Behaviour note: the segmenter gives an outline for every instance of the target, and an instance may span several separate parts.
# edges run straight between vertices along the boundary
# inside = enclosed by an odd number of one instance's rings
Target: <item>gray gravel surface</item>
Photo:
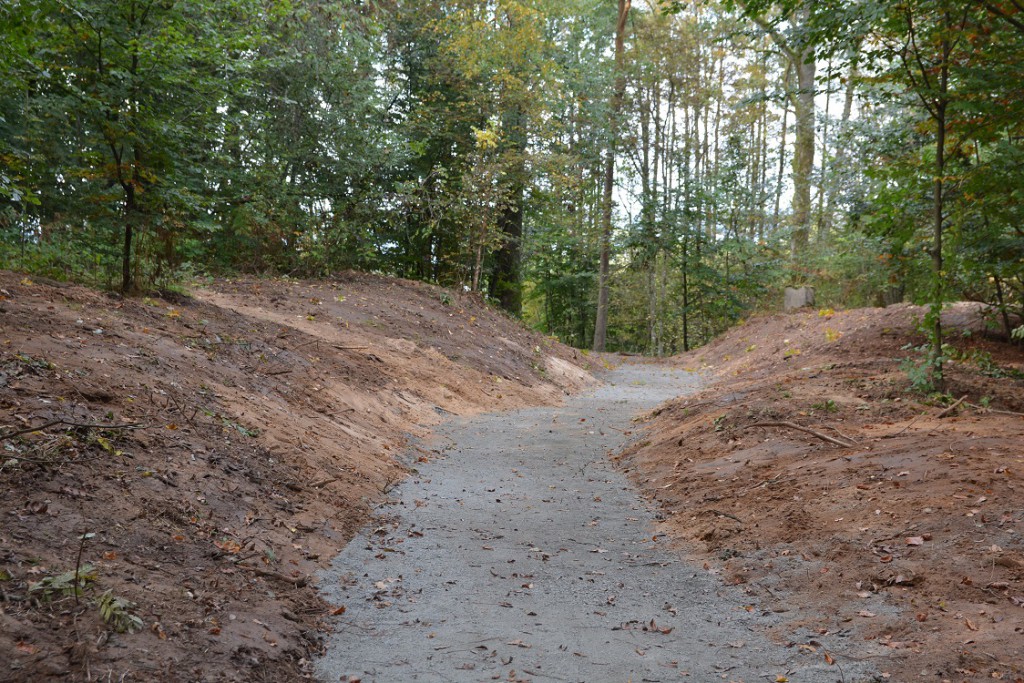
[[[316,666],[324,681],[664,681],[779,681],[825,683],[875,680],[858,662],[842,657],[854,644],[841,635],[821,637],[814,650],[772,643],[762,632],[779,617],[758,607],[739,587],[726,587],[696,561],[668,548],[663,537],[652,536],[657,514],[607,459],[626,442],[634,415],[667,399],[691,391],[699,384],[696,375],[649,364],[629,364],[609,373],[605,384],[556,408],[540,408],[454,420],[437,431],[436,445],[444,455],[416,465],[417,473],[395,490],[376,522],[348,545],[319,580],[327,601],[348,609],[336,618],[326,654]],[[823,647],[844,662],[841,670],[824,662]]]

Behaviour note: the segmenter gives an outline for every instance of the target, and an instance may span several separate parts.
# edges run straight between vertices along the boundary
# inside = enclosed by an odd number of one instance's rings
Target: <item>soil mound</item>
[[[892,654],[877,665],[895,680],[1021,680],[1024,675],[1024,395],[1024,355],[1019,348],[987,338],[978,306],[958,303],[946,313],[951,349],[944,395],[921,393],[912,384],[924,339],[915,330],[924,310],[911,306],[842,311],[810,311],[754,318],[708,346],[675,359],[679,365],[706,370],[709,384],[701,393],[665,404],[651,414],[645,437],[619,457],[621,464],[666,512],[665,529],[707,558],[707,568],[756,597],[761,606],[790,616],[776,637],[821,657],[816,638],[826,633],[878,641]]]
[[[417,435],[446,415],[557,403],[566,394],[593,382],[586,359],[570,349],[530,331],[471,296],[423,284],[353,273],[325,282],[244,279],[214,282],[189,294],[137,300],[117,298],[83,288],[0,273],[0,505],[0,680],[102,680],[280,681],[308,677],[328,608],[317,596],[308,578],[354,535],[375,502],[408,471],[397,459],[409,434]]]

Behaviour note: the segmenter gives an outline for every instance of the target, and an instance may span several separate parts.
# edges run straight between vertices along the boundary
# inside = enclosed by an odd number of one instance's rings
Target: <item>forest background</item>
[[[938,312],[945,301],[965,299],[991,303],[995,325],[1009,338],[1024,332],[1024,4],[1019,0],[737,0],[630,4],[630,0],[281,0],[1,0],[0,16],[0,267],[130,292],[167,289],[196,278],[247,272],[320,278],[350,267],[479,291],[512,314],[574,346],[668,355],[700,345],[757,308],[778,306],[784,285],[812,284],[821,306],[850,307],[908,300],[929,304],[927,360],[932,372],[941,372],[943,345]]]

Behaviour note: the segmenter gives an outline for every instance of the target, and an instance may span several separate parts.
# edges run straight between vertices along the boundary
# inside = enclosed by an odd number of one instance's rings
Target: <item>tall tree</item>
[[[795,114],[793,166],[792,178],[793,182],[791,256],[798,268],[807,251],[812,219],[812,194],[811,190],[815,152],[815,122],[816,70],[815,47],[810,30],[813,3],[804,1],[779,3],[778,11],[771,15],[767,13],[771,3],[759,2],[738,2],[744,13],[766,33],[785,56],[796,75],[796,91],[789,94]]]
[[[618,137],[621,125],[619,119],[625,92],[626,84],[624,67],[626,27],[632,0],[618,0],[618,9],[614,36],[615,83],[609,109],[609,134],[604,165],[604,181],[602,199],[598,285],[598,299],[593,342],[593,349],[598,352],[605,351],[608,324],[610,263],[613,225],[613,197],[615,181],[615,161]]]

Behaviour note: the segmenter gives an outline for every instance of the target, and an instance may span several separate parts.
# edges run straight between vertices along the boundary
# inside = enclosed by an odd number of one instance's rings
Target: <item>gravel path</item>
[[[453,421],[438,431],[438,443],[449,444],[443,457],[416,464],[419,473],[397,488],[377,523],[351,542],[321,577],[325,598],[347,610],[337,618],[326,655],[318,663],[318,674],[324,681],[519,681],[777,681],[825,683],[875,680],[864,672],[827,666],[821,651],[774,645],[761,632],[778,617],[761,611],[741,589],[724,587],[695,561],[667,548],[662,537],[652,538],[655,514],[606,457],[623,445],[633,415],[696,388],[695,375],[654,365],[630,364],[613,371],[601,387],[569,400],[564,407],[533,409]],[[827,646],[845,649],[850,645],[831,636]]]

